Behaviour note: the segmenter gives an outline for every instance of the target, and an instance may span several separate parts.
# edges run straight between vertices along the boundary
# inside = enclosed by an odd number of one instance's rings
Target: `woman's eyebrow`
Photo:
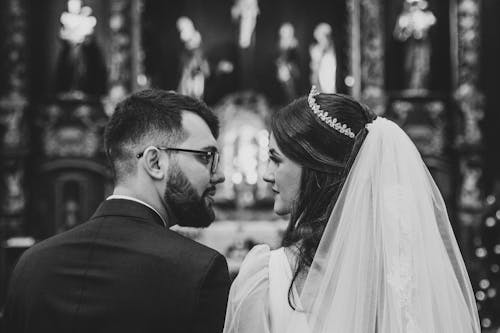
[[[270,148],[272,149],[269,149],[269,154],[274,156],[279,157],[280,155],[274,148]]]

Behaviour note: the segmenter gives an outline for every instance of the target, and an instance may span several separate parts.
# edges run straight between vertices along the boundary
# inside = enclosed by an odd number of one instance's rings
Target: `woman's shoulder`
[[[230,302],[237,302],[244,301],[250,295],[258,293],[264,293],[267,288],[269,280],[269,257],[271,251],[269,245],[257,245],[252,248],[243,261],[240,267],[238,274],[231,287],[230,298]]]
[[[245,258],[240,268],[238,275],[233,283],[229,294],[224,332],[269,332],[269,326],[268,321],[269,315],[268,311],[269,295],[269,260],[272,251],[268,245],[257,245],[252,248]]]
[[[269,258],[271,251],[269,245],[265,244],[261,244],[253,247],[246,256],[241,265],[239,275],[255,274],[255,272],[263,270],[267,268],[269,262]]]

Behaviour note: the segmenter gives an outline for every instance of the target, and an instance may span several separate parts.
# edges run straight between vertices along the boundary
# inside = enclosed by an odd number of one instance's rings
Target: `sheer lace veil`
[[[352,166],[320,242],[300,297],[300,307],[290,322],[288,332],[294,333],[295,323],[306,315],[310,332],[391,333],[406,333],[480,332],[479,320],[472,290],[466,269],[451,227],[443,199],[413,143],[397,125],[386,119],[379,117],[368,126],[368,133]]]

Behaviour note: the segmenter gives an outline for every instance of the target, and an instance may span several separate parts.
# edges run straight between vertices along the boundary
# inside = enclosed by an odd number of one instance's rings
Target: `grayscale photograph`
[[[500,0],[0,0],[0,333],[472,333],[500,333]]]

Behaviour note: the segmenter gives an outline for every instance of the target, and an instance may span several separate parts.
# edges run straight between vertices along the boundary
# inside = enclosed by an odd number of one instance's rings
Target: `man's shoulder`
[[[216,250],[198,242],[181,234],[176,231],[172,230],[168,230],[164,235],[170,239],[171,245],[181,248],[189,252],[190,256],[198,256],[200,259],[209,260],[222,255]]]
[[[164,266],[175,270],[186,281],[193,281],[193,283],[198,284],[205,280],[208,275],[227,275],[227,262],[224,256],[217,251],[194,240],[184,236],[173,230],[168,230],[160,236],[162,243],[154,249],[154,256],[166,265]]]

